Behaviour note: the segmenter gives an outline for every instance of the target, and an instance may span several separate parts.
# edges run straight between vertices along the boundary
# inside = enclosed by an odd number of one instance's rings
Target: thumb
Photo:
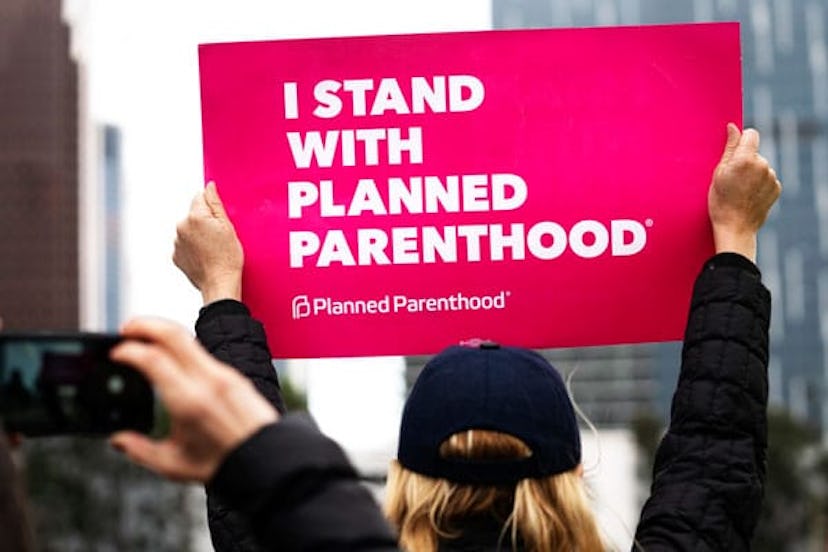
[[[728,161],[733,155],[739,145],[741,137],[741,133],[738,127],[733,123],[728,123],[727,128],[727,140],[721,160],[723,162]]]
[[[226,219],[228,218],[216,188],[215,182],[211,181],[206,187],[204,193],[204,198],[213,216]]]
[[[145,461],[152,458],[157,444],[149,438],[134,431],[128,430],[123,430],[115,433],[109,438],[109,443],[112,448],[125,455],[135,462],[147,466],[149,462]]]
[[[163,476],[173,479],[185,479],[180,472],[178,463],[172,458],[171,449],[169,441],[156,441],[133,431],[119,431],[112,435],[109,440],[112,447],[123,454],[133,462]]]

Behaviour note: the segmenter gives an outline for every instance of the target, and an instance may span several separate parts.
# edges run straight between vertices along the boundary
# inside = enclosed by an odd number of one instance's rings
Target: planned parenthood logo
[[[402,294],[387,294],[381,297],[368,299],[337,299],[330,297],[311,297],[307,295],[296,295],[292,301],[292,318],[296,320],[318,316],[381,315],[404,313],[419,313],[490,310],[502,310],[506,308],[507,300],[512,295],[510,291],[503,290],[493,295],[467,295],[461,292],[439,297],[412,297]]]

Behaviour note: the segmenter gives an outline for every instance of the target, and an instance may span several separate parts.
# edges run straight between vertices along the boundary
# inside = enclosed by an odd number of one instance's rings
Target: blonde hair
[[[579,468],[545,478],[521,480],[511,485],[475,485],[454,483],[444,479],[435,479],[412,472],[394,460],[390,465],[384,513],[398,531],[400,544],[404,550],[420,552],[436,552],[440,539],[452,539],[461,536],[463,521],[470,518],[490,515],[502,525],[501,542],[510,532],[512,549],[522,546],[527,551],[576,552],[602,552],[604,548],[588,502]],[[455,457],[488,460],[521,458],[531,456],[531,450],[519,439],[502,433],[485,430],[469,430],[452,436],[440,446],[440,455],[447,458]]]

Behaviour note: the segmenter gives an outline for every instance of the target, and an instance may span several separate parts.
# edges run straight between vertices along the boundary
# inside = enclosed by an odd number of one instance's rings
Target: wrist
[[[241,301],[242,296],[241,291],[242,288],[240,279],[231,279],[233,280],[219,281],[202,286],[201,290],[203,303],[205,305],[224,299],[231,299],[237,301]]]
[[[714,241],[716,253],[736,253],[745,257],[754,263],[756,262],[757,250],[757,236],[755,232],[731,232],[714,229]]]

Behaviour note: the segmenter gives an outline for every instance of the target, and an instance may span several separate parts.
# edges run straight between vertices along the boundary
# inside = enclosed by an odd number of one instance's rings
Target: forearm
[[[293,550],[396,550],[395,538],[373,498],[359,482],[355,472],[337,444],[323,435],[306,420],[289,415],[278,423],[265,427],[228,456],[209,487],[233,507],[245,513],[251,521],[255,532],[268,549]]]
[[[646,550],[672,549],[747,550],[757,519],[763,492],[767,438],[767,374],[770,295],[761,283],[758,269],[744,257],[726,253],[708,261],[696,281],[682,354],[682,367],[673,403],[670,427],[660,446],[656,458],[652,494],[643,510],[637,538]]]
[[[272,358],[267,343],[267,338],[261,323],[251,317],[249,310],[244,304],[234,300],[222,300],[210,304],[201,309],[195,328],[197,337],[209,352],[220,360],[233,366],[252,380],[256,387],[280,413],[284,413],[285,409],[277,374],[272,364]]]
[[[262,325],[251,317],[248,308],[238,301],[226,299],[210,303],[201,309],[196,326],[196,335],[208,351],[220,360],[234,367],[250,379],[260,393],[282,414],[285,410],[277,375],[272,365],[271,356]],[[208,523],[214,547],[217,552],[257,552],[261,549],[255,541],[247,516],[229,507],[223,497],[207,486]]]
[[[758,447],[764,450],[766,442],[769,342],[770,294],[762,283],[758,268],[742,256],[726,253],[715,256],[706,263],[695,284],[682,352],[682,363],[678,386],[674,397],[670,430],[678,432],[694,431],[700,427],[739,436],[746,435],[754,438]],[[710,404],[698,404],[699,386],[707,388]]]

